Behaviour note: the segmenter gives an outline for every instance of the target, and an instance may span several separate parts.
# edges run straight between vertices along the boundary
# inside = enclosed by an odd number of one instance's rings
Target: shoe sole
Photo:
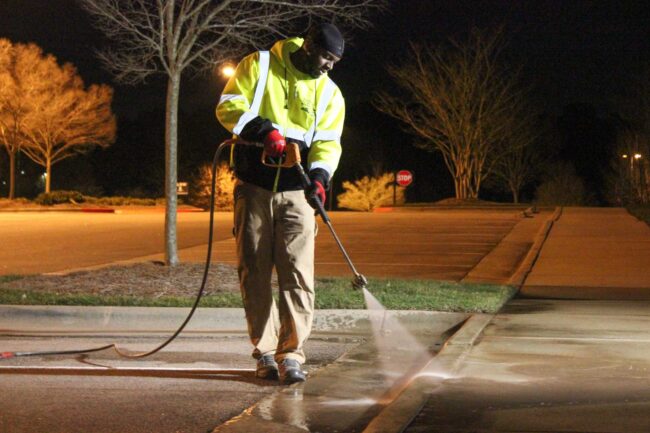
[[[262,372],[256,371],[256,377],[260,379],[267,380],[279,380],[279,374],[278,370],[274,370],[272,369],[265,372]]]
[[[306,382],[306,379],[285,379],[280,382],[284,385],[291,385],[297,383],[301,383]]]
[[[300,377],[292,377],[288,375],[280,375],[280,382],[285,385],[292,385],[290,384],[305,382],[306,380],[306,376]]]

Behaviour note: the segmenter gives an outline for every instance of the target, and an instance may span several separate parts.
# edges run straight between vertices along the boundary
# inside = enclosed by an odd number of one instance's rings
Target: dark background
[[[403,62],[410,41],[441,43],[452,37],[461,40],[471,28],[493,29],[503,25],[507,44],[503,59],[513,67],[521,67],[525,83],[532,86],[531,98],[552,130],[550,135],[557,143],[549,144],[558,159],[571,161],[596,198],[602,203],[603,174],[612,155],[618,115],[612,102],[648,58],[650,51],[650,8],[645,1],[578,1],[572,0],[468,1],[392,0],[388,11],[376,17],[374,29],[354,33],[343,58],[331,75],[346,96],[347,117],[343,140],[344,152],[334,183],[335,193],[340,192],[340,183],[370,173],[378,166],[387,170],[409,169],[415,173],[415,182],[407,191],[408,201],[433,201],[453,196],[453,185],[440,156],[413,147],[414,137],[403,130],[398,122],[376,111],[370,103],[376,90],[395,88],[385,71],[385,64]],[[93,53],[107,44],[74,0],[4,0],[0,5],[0,36],[15,42],[34,42],[63,62],[73,62],[86,83],[106,83],[115,87],[114,110],[118,119],[118,137],[111,147],[56,164],[53,168],[53,189],[81,189],[89,193],[144,195],[161,195],[163,189],[165,77],[159,76],[137,86],[120,86],[103,69]],[[217,144],[228,135],[215,119],[214,111],[224,80],[216,75],[185,78],[181,91],[179,151],[179,180],[189,180],[199,164],[211,160]],[[18,196],[32,196],[39,192],[37,180],[43,170],[20,155]],[[6,195],[7,165],[5,152],[0,152],[0,195]],[[481,192],[484,199],[509,200],[507,194],[487,190]],[[524,200],[532,200],[532,185],[524,194]]]

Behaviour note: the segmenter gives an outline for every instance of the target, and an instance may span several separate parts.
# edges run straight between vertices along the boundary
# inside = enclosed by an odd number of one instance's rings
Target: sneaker
[[[295,383],[302,382],[306,381],[306,373],[302,369],[300,362],[293,359],[284,359],[281,364],[279,370],[280,379],[282,383],[287,385]]]
[[[279,376],[278,375],[278,365],[274,359],[274,354],[268,354],[260,357],[257,362],[256,377],[259,378],[269,380],[277,380]]]

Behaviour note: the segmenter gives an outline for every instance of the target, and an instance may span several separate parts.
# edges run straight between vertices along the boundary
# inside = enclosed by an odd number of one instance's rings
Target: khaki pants
[[[275,193],[245,182],[240,181],[235,188],[235,204],[234,219],[240,284],[250,339],[254,346],[253,357],[257,359],[262,355],[273,354],[278,362],[288,358],[304,363],[305,358],[303,346],[311,331],[314,307],[314,254],[315,222],[314,212],[305,199],[303,191],[291,191]],[[278,276],[279,290],[279,309],[272,296],[271,281],[274,265]]]

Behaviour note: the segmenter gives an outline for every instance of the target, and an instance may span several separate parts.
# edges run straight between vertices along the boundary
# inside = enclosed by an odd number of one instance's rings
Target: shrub
[[[160,199],[148,198],[140,198],[117,196],[110,197],[86,197],[87,203],[91,204],[107,206],[124,206],[128,205],[141,206],[154,206],[160,203]],[[164,199],[162,199],[163,206],[165,203]]]
[[[393,195],[394,173],[385,173],[377,177],[365,177],[354,182],[344,181],[343,186],[345,192],[337,196],[338,206],[347,209],[363,211],[371,211],[380,206],[393,203]],[[405,189],[402,187],[397,187],[396,192],[396,204],[403,204],[405,201]]]
[[[76,191],[57,190],[46,193],[42,193],[38,195],[34,201],[38,204],[43,205],[50,205],[66,203],[75,203],[73,204],[82,203],[85,201],[85,197],[81,193]]]
[[[230,211],[234,209],[234,198],[233,194],[235,185],[237,179],[227,163],[223,162],[218,166],[217,173],[216,193],[215,202],[215,209],[219,210]],[[211,164],[205,164],[200,166],[191,186],[190,193],[190,201],[193,205],[204,209],[208,209],[210,205],[211,185],[212,179]]]
[[[591,201],[582,179],[576,175],[575,170],[570,163],[559,163],[551,167],[551,170],[546,179],[537,189],[536,194],[536,201],[538,205],[569,206],[580,206],[589,205]]]

